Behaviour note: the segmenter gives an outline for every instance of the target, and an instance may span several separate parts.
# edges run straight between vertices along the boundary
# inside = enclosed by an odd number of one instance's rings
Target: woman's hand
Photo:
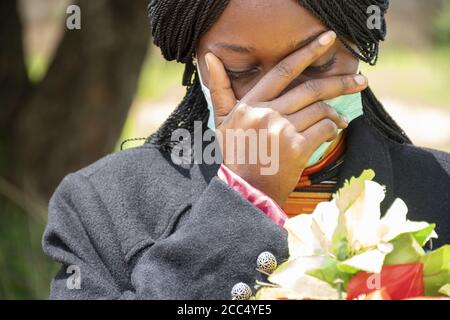
[[[322,101],[343,95],[359,92],[367,87],[367,79],[361,75],[352,75],[310,80],[303,83],[280,96],[283,91],[311,64],[328,50],[334,43],[336,36],[333,31],[327,31],[307,46],[293,53],[280,62],[270,71],[237,103],[229,78],[221,61],[211,53],[207,53],[205,57],[209,72],[209,86],[215,111],[216,128],[223,140],[219,140],[225,165],[248,182],[271,197],[281,206],[295,187],[312,153],[323,143],[336,138],[338,128],[344,129],[348,126],[347,120]],[[269,147],[272,139],[277,139],[279,147],[279,169],[274,175],[260,175],[263,164],[258,160],[256,164],[246,163],[227,162],[227,159],[236,159],[235,154],[230,157],[226,132],[230,129],[234,130],[267,129]],[[246,138],[246,152],[252,151]],[[237,153],[235,142],[234,149],[230,153]]]

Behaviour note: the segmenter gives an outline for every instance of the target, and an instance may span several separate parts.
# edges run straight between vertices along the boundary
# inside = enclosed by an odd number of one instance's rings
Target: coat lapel
[[[395,198],[394,195],[393,169],[389,150],[386,143],[386,139],[369,124],[364,115],[351,122],[348,128],[347,142],[347,146],[344,163],[338,181],[338,188],[342,187],[345,181],[353,176],[357,177],[366,169],[373,169],[375,173],[375,181],[386,187],[386,197],[381,206],[383,213],[387,210]]]

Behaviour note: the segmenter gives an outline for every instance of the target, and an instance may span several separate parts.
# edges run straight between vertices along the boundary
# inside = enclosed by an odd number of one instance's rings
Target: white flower
[[[406,216],[408,210],[406,205],[401,199],[397,198],[393,203],[390,208],[385,215],[380,221],[378,228],[378,235],[381,240],[385,242],[389,242],[400,234],[405,233],[415,232],[424,229],[430,225],[426,222],[415,222],[407,220]],[[437,238],[437,234],[433,231],[429,236],[427,240],[431,238]]]
[[[360,194],[349,208],[345,212],[345,218],[347,235],[347,239],[350,247],[358,251],[363,248],[367,248],[377,245],[380,241],[378,234],[378,227],[380,220],[381,213],[380,210],[380,204],[385,196],[383,187],[377,183],[369,180],[364,183],[364,187]]]
[[[328,250],[328,246],[332,241],[333,235],[337,227],[339,212],[334,200],[330,202],[323,202],[318,204],[315,210],[311,215],[303,214],[287,220],[284,226],[289,233],[288,240],[290,258],[291,257],[321,255],[325,254]]]
[[[379,184],[371,180],[374,172],[365,171],[360,178],[352,178],[332,201],[319,203],[313,213],[309,215],[299,215],[288,220],[285,225],[289,234],[288,239],[290,259],[295,259],[299,257],[315,257],[319,260],[323,257],[335,257],[340,253],[336,251],[343,244],[347,246],[347,260],[342,261],[343,264],[359,270],[376,273],[380,272],[386,255],[394,248],[386,244],[402,233],[416,232],[430,225],[425,222],[411,222],[406,219],[408,209],[405,203],[400,199],[395,200],[385,216],[381,219],[380,205],[385,196],[384,188]],[[437,237],[434,231],[428,238]]]
[[[271,283],[278,285],[283,289],[290,293],[287,297],[298,299],[338,299],[340,295],[338,291],[326,282],[307,274],[307,272],[316,269],[323,267],[327,261],[326,257],[314,256],[312,257],[300,257],[290,260],[282,265],[268,278]],[[270,289],[267,291],[273,294],[277,293],[276,287],[275,290]]]

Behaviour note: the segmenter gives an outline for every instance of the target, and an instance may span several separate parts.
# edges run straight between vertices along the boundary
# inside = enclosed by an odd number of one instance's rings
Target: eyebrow
[[[255,49],[251,47],[245,47],[240,45],[227,43],[217,43],[213,45],[215,46],[214,47],[220,48],[228,51],[232,51],[238,53],[249,53]]]
[[[322,30],[312,35],[307,38],[300,41],[296,43],[292,46],[293,51],[299,50],[300,49],[310,44],[322,34],[327,30]]]
[[[255,50],[252,46],[247,47],[236,44],[234,44],[228,43],[220,42],[215,44],[214,43],[214,47],[238,53],[248,54]],[[312,42],[320,35],[326,31],[322,30],[312,35],[307,38],[295,43],[291,46],[293,52],[294,51],[298,50],[306,46]]]

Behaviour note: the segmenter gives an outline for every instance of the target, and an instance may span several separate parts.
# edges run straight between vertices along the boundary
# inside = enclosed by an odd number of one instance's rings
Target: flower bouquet
[[[258,282],[255,299],[408,299],[446,297],[450,296],[450,245],[446,245],[433,251],[427,251],[424,247],[437,237],[434,223],[407,221],[407,205],[400,199],[396,199],[382,218],[380,211],[380,204],[385,196],[384,187],[373,181],[375,174],[372,170],[365,170],[360,177],[350,179],[333,197],[332,201],[320,203],[312,214],[297,216],[288,220],[285,225],[288,232],[289,258],[267,276],[268,282]]]

